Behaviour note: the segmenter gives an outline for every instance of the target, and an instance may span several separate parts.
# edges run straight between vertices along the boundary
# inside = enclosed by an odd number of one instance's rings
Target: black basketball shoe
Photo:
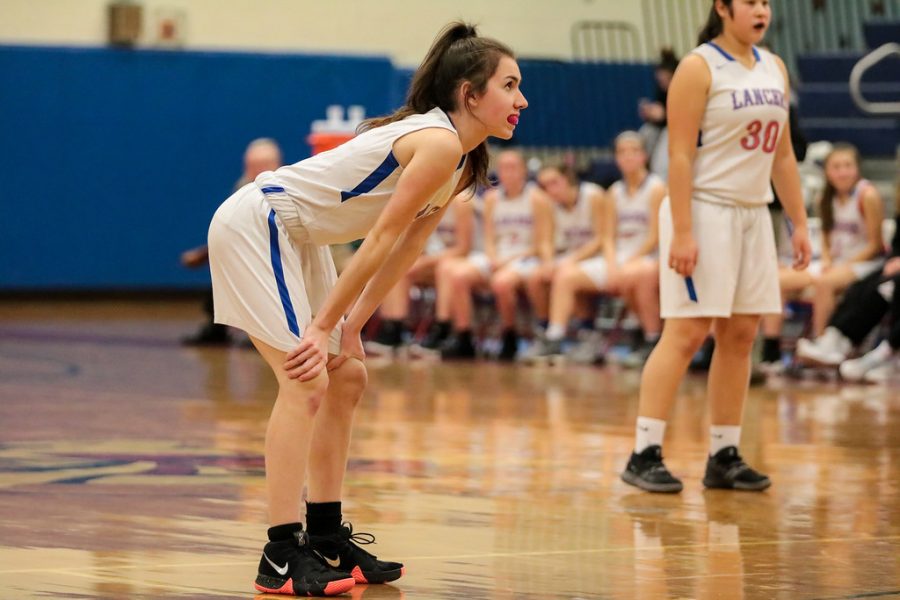
[[[703,483],[707,488],[730,489],[756,491],[763,491],[771,485],[771,481],[767,476],[756,471],[747,465],[740,456],[735,446],[729,446],[722,449],[708,459]]]
[[[358,544],[366,545],[375,543],[374,535],[360,532],[354,533],[351,524],[345,522],[336,532],[328,535],[316,535],[310,536],[310,542],[314,550],[320,554],[329,565],[342,572],[349,572],[357,583],[384,583],[396,580],[404,574],[404,567],[401,563],[378,560],[375,556],[360,548]]]
[[[638,454],[633,452],[625,469],[621,476],[622,481],[647,491],[661,493],[679,493],[683,488],[682,482],[673,476],[664,465],[660,445],[651,445]]]
[[[300,596],[331,596],[345,593],[355,585],[355,579],[350,573],[333,568],[317,553],[312,550],[307,532],[300,531],[295,534],[295,539],[286,541],[268,542],[265,547],[254,586],[258,591],[273,594],[284,594]]]

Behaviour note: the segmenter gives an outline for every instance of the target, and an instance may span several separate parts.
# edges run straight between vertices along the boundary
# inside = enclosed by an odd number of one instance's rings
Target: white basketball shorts
[[[280,220],[256,185],[251,182],[237,191],[220,206],[213,217],[208,234],[209,256],[214,298],[215,322],[243,329],[248,334],[280,350],[289,351],[297,346],[305,329],[311,322],[338,279],[329,247],[295,243],[288,236]],[[329,353],[340,353],[340,324],[330,334]]]
[[[772,222],[767,205],[743,206],[719,204],[695,200],[691,202],[693,235],[698,247],[698,258],[690,283],[668,266],[673,229],[669,197],[661,205],[659,214],[660,244],[660,286],[661,314],[662,318],[729,317],[734,314],[781,314],[782,308],[778,271],[778,262]]]

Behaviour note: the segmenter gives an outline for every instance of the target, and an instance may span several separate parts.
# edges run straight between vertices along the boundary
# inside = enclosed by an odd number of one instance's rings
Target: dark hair
[[[719,35],[723,32],[723,22],[716,9],[716,2],[721,1],[728,11],[733,17],[733,10],[732,6],[733,0],[713,0],[713,2],[707,22],[699,34],[698,39],[698,45],[708,42]]]
[[[578,185],[578,176],[574,168],[570,164],[563,162],[557,162],[546,165],[540,171],[549,170],[555,170],[563,176],[573,187]]]
[[[831,232],[834,226],[834,211],[833,202],[837,192],[833,184],[829,181],[826,173],[825,184],[819,208],[823,232],[827,234]],[[861,161],[858,149],[852,144],[842,142],[834,144],[831,150],[826,156],[823,163],[823,168],[827,168],[828,162],[836,153],[843,152],[851,152],[858,169]]]
[[[404,105],[391,115],[365,120],[357,130],[361,132],[401,120],[413,114],[425,113],[436,107],[449,112],[457,109],[456,91],[462,82],[469,81],[475,94],[484,94],[489,79],[493,75],[502,56],[516,58],[511,49],[500,42],[490,38],[479,37],[474,26],[460,22],[453,22],[444,28],[435,40],[412,79]],[[486,141],[468,153],[468,167],[463,179],[465,188],[476,184],[489,185],[487,174],[489,161]]]
[[[656,69],[667,71],[671,73],[674,73],[679,63],[679,59],[671,47],[663,47],[660,51],[660,61],[656,64]]]

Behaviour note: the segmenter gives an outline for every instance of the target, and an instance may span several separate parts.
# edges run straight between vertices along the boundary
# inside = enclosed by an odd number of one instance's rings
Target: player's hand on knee
[[[670,248],[669,267],[676,271],[681,276],[688,277],[692,275],[698,258],[698,247],[692,235],[693,234],[674,234]]]
[[[328,371],[332,371],[338,368],[349,359],[354,358],[364,362],[365,358],[365,352],[361,337],[361,331],[352,331],[346,328],[342,332],[340,353],[329,360],[327,364]]]
[[[329,333],[311,325],[304,333],[300,343],[297,347],[287,353],[284,366],[289,378],[308,381],[319,375],[325,367],[328,355]]]

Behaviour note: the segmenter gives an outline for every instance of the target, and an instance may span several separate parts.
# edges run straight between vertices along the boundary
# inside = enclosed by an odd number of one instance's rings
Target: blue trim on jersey
[[[341,203],[354,197],[370,192],[382,182],[399,167],[399,164],[391,151],[385,159],[377,168],[351,191],[341,191]]]
[[[275,221],[275,210],[270,210],[268,222],[270,237],[270,249],[272,265],[282,305],[284,309],[289,330],[296,336],[300,336],[299,328],[296,317],[287,287],[285,282],[278,238],[278,230]]]
[[[757,62],[761,62],[761,56],[758,50],[755,46],[753,46],[752,50],[755,58]]]
[[[710,41],[711,42],[707,42],[708,45],[715,49],[727,59],[730,61],[735,61],[735,58],[714,42]]]
[[[463,154],[461,158],[459,163],[456,168],[457,171],[462,168],[465,162],[467,155]]]
[[[261,188],[262,193],[266,194],[271,193],[285,193],[285,188],[278,186],[269,186]]]

